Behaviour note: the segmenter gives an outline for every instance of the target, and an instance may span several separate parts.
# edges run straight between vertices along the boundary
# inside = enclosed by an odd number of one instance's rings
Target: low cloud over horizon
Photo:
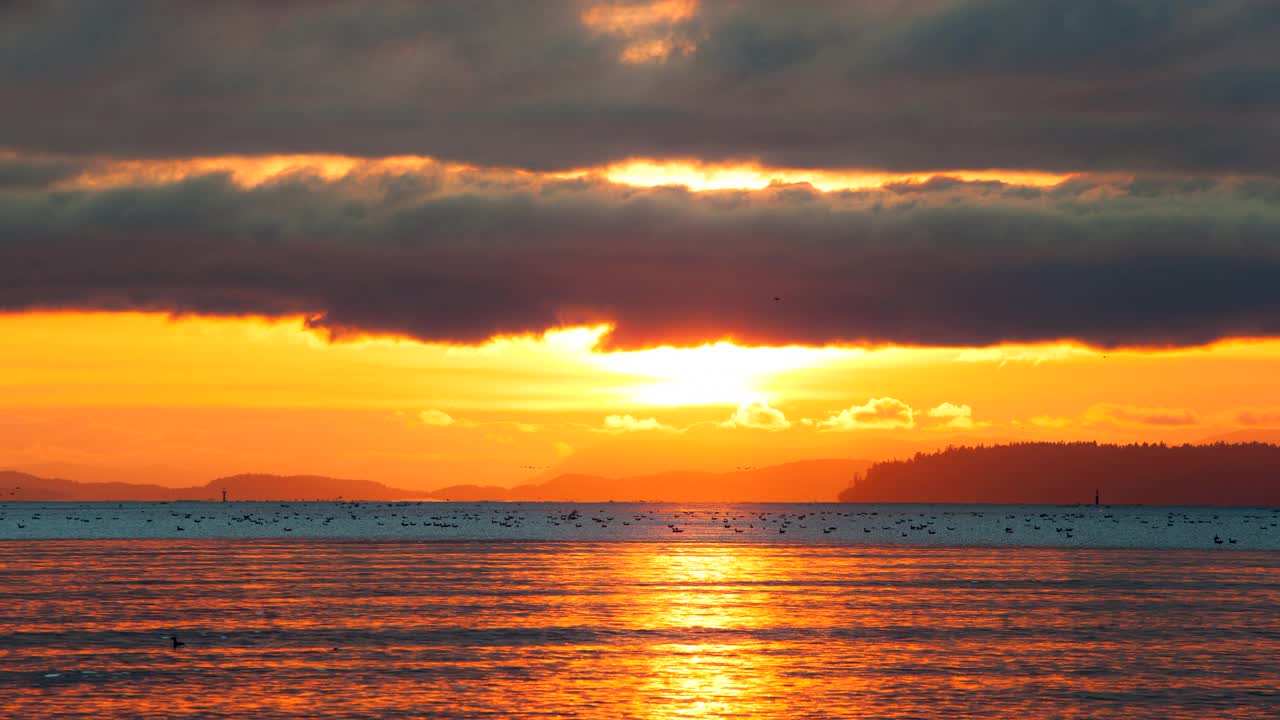
[[[0,190],[0,309],[144,310],[221,315],[304,315],[331,333],[389,334],[453,342],[480,342],[495,335],[533,333],[564,325],[613,323],[612,346],[695,345],[728,337],[747,344],[881,344],[973,346],[1072,339],[1094,346],[1191,346],[1224,338],[1280,335],[1280,180],[1141,178],[1122,180],[1079,178],[1051,187],[950,179],[853,191],[819,192],[804,184],[709,192],[627,186],[597,178],[559,179],[498,171],[455,171],[430,164],[410,170],[350,173],[334,178],[290,172],[248,187],[221,173],[102,187],[23,187]]]
[[[1151,408],[1109,403],[1101,403],[1090,407],[1084,414],[1083,420],[1088,423],[1106,422],[1133,427],[1171,427],[1194,426],[1200,423],[1200,417],[1192,410],[1184,408]]]

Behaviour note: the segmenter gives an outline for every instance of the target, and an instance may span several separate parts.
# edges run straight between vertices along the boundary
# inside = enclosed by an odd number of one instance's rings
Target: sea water
[[[1276,514],[1268,509],[805,505],[181,503],[0,504],[0,643],[0,717],[701,717],[1280,718],[1280,553],[1275,552]]]

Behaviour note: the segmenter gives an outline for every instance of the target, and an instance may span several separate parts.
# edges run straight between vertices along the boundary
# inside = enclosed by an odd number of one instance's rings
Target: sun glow
[[[733,405],[774,400],[768,382],[771,375],[818,366],[840,352],[835,350],[797,347],[768,347],[744,348],[726,341],[693,348],[663,347],[645,350],[620,352],[598,355],[599,362],[610,371],[629,374],[646,379],[630,389],[630,397],[637,404],[658,406]]]
[[[456,410],[526,409],[626,411],[637,406],[729,406],[776,400],[769,378],[779,373],[822,366],[829,358],[848,357],[858,350],[793,347],[742,347],[726,342],[691,348],[663,347],[638,351],[604,352],[600,347],[609,325],[558,328],[539,335],[499,337],[479,345],[453,345],[387,337],[349,337],[334,343],[302,318],[171,317],[160,313],[49,313],[0,314],[0,397],[15,405],[56,406],[71,404],[157,406],[175,402],[198,406],[290,407],[445,407]]]
[[[910,173],[888,173],[877,171],[838,171],[811,169],[774,168],[751,163],[727,164],[711,164],[688,160],[655,160],[639,159],[610,165],[600,173],[613,183],[644,187],[671,186],[685,187],[693,191],[738,190],[757,190],[780,184],[806,184],[822,192],[871,189],[892,185],[920,184],[936,177],[946,177],[971,182],[985,182],[996,181],[1014,185],[1041,187],[1052,187],[1070,178],[1070,174],[957,169]]]

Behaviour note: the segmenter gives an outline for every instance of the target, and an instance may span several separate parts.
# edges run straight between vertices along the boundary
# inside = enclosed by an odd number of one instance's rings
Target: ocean
[[[1014,718],[1280,718],[1280,513],[1272,509],[976,506],[359,503],[231,503],[0,503],[0,714],[7,717],[127,717]]]

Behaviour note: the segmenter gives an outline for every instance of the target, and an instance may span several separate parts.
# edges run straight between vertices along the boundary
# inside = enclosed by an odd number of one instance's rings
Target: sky
[[[849,0],[796,4],[722,0],[224,3],[85,1],[0,3],[0,276],[0,467],[81,479],[193,484],[234,472],[321,473],[427,489],[464,482],[512,485],[567,471],[621,476],[672,469],[729,470],[815,457],[889,458],[946,445],[1026,440],[1183,441],[1280,437],[1280,53],[1280,6],[1266,0]]]

